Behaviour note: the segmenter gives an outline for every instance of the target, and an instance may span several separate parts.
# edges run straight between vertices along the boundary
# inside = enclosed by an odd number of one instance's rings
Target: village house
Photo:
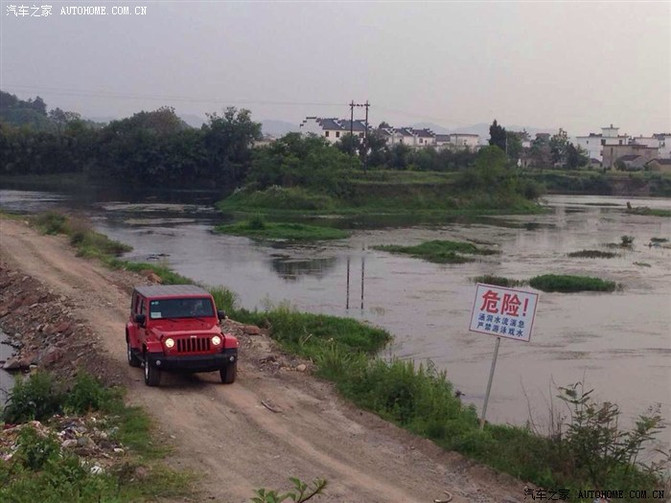
[[[312,117],[307,117],[300,125],[300,132],[303,134],[313,134],[325,138],[329,143],[333,144],[340,140],[345,135],[351,132],[356,136],[363,138],[365,136],[366,126],[365,121],[359,120],[355,120],[350,123],[349,119],[324,118]]]
[[[472,150],[477,150],[480,140],[479,135],[463,133],[437,134],[427,128],[419,129],[411,127],[384,127],[377,129],[369,127],[368,131],[377,130],[385,140],[387,146],[391,147],[397,144],[402,144],[412,148],[434,147],[440,149],[445,148],[457,150],[467,149]],[[301,134],[313,134],[324,138],[332,144],[338,141],[346,134],[350,134],[350,120],[346,119],[311,117],[306,117],[300,125]],[[366,130],[365,121],[355,119],[352,123],[352,131],[354,135],[364,138]]]
[[[643,166],[646,163],[658,157],[658,149],[639,144],[631,143],[632,144],[614,145],[608,145],[603,147],[602,154],[602,166],[606,169],[613,169],[617,164],[618,160],[626,156],[635,156],[644,158],[634,164]],[[629,163],[632,164],[634,158],[627,157]]]
[[[654,172],[667,173],[671,173],[671,158],[658,158],[650,161],[645,165],[645,169]]]

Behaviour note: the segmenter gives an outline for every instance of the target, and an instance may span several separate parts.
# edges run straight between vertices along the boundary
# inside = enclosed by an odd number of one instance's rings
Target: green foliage
[[[301,187],[316,193],[338,198],[346,195],[348,191],[348,178],[356,172],[360,165],[357,159],[340,151],[329,144],[325,139],[313,136],[304,136],[298,133],[290,133],[270,144],[255,151],[250,171],[246,183],[258,190],[263,190],[273,186],[286,187]]]
[[[217,204],[220,210],[239,209],[247,210],[252,209],[279,210],[332,210],[337,208],[338,204],[330,195],[318,194],[301,187],[280,187],[274,185],[262,190],[251,190],[237,191],[226,199]]]
[[[93,230],[88,222],[82,219],[75,218],[59,212],[49,211],[32,216],[33,225],[46,234],[64,234],[70,237],[70,242],[77,250],[78,256],[104,258],[111,255],[119,255],[132,249],[130,246],[110,239],[106,236]]]
[[[287,500],[290,500],[296,503],[303,503],[322,493],[327,486],[327,480],[318,478],[313,480],[310,487],[304,482],[297,478],[289,478],[294,486],[294,490],[284,493],[279,493],[275,490],[268,490],[264,488],[254,490],[256,495],[251,499],[251,503],[280,503]]]
[[[622,237],[621,235],[621,241],[620,246],[624,248],[632,248],[635,237],[627,235],[623,235]]]
[[[653,237],[649,240],[653,243],[665,243],[669,242],[669,238]]]
[[[346,351],[358,351],[368,354],[381,350],[391,339],[390,334],[385,330],[367,325],[354,319],[298,312],[286,303],[278,306],[271,306],[268,310],[261,312],[257,311],[251,312],[243,310],[232,312],[232,316],[241,321],[253,323],[270,329],[273,338],[282,344],[286,348],[302,356],[314,357],[321,351],[325,343],[334,344]]]
[[[653,216],[666,217],[671,217],[671,210],[663,209],[654,209],[647,207],[637,207],[632,209],[628,210],[628,213],[639,215]]]
[[[568,257],[589,258],[612,258],[617,256],[616,253],[600,251],[601,250],[585,250],[587,249],[568,253]]]
[[[603,280],[598,278],[583,276],[561,275],[555,275],[550,274],[533,277],[529,282],[532,287],[547,292],[568,292],[591,291],[601,291],[612,292],[617,288],[617,284],[612,281]]]
[[[215,226],[215,232],[245,236],[260,239],[278,239],[294,241],[306,241],[336,239],[342,239],[348,237],[348,233],[340,229],[328,227],[316,226],[297,223],[264,222],[256,217],[250,220],[232,224]]]
[[[505,128],[504,128],[498,124],[496,118],[490,126],[489,131],[490,134],[489,145],[498,147],[502,152],[506,151],[507,136]]]
[[[18,377],[8,397],[7,403],[2,411],[2,419],[8,423],[20,423],[32,420],[41,420],[46,419],[62,411],[65,396],[62,391],[57,388],[50,375],[44,372],[39,371],[24,379]]]
[[[140,262],[136,262],[121,260],[112,257],[108,257],[104,259],[105,264],[114,269],[120,269],[142,273],[148,271],[152,272],[161,278],[163,284],[190,284],[194,281],[190,279],[178,274],[173,271],[166,265]]]
[[[108,410],[113,407],[113,403],[118,400],[118,395],[113,390],[104,387],[100,381],[86,372],[81,372],[76,375],[75,381],[68,393],[66,393],[63,405],[64,410],[72,413],[82,415],[95,410]]]
[[[560,455],[571,461],[570,472],[571,481],[585,481],[597,487],[611,487],[616,484],[619,489],[639,489],[653,486],[661,473],[655,473],[638,465],[638,456],[645,444],[650,443],[659,432],[665,427],[659,411],[659,406],[649,409],[647,413],[639,417],[634,428],[629,431],[620,430],[618,422],[620,411],[617,405],[609,402],[595,403],[591,396],[593,389],[587,390],[581,382],[571,386],[559,388],[560,392],[559,398],[571,406],[571,420],[567,427],[560,445]]]
[[[57,234],[66,234],[69,232],[70,228],[68,221],[68,217],[62,213],[51,211],[37,214],[32,220],[33,224],[43,233],[52,235]]]
[[[434,240],[414,246],[384,245],[374,246],[374,249],[396,253],[408,254],[414,257],[420,258],[437,263],[464,263],[473,260],[460,254],[478,254],[487,255],[499,253],[495,250],[477,248],[473,243]]]
[[[228,314],[235,311],[237,303],[237,295],[229,289],[222,287],[210,287],[208,289],[214,300],[218,310],[223,310]]]
[[[473,278],[474,282],[505,287],[511,287],[518,286],[524,283],[523,281],[492,275],[484,275]]]

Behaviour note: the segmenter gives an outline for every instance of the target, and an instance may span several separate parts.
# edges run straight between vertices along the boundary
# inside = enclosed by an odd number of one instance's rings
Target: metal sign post
[[[497,338],[488,381],[487,388],[479,427],[484,428],[486,415],[501,338],[506,338],[518,341],[526,342],[530,341],[538,298],[538,294],[534,292],[519,290],[478,283],[469,327],[470,331],[496,336]]]
[[[480,423],[480,428],[483,429],[485,422],[487,408],[493,379],[494,374],[498,355],[499,348],[501,341],[501,337],[497,337],[495,345],[495,348],[490,371],[482,413]]]

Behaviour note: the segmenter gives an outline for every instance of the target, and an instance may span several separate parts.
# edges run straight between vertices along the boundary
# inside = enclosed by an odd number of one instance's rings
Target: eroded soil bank
[[[164,438],[176,448],[168,462],[202,476],[191,501],[247,502],[256,487],[287,487],[287,477],[296,476],[308,481],[318,476],[329,480],[328,490],[320,502],[425,502],[445,498],[447,490],[455,501],[502,502],[523,501],[525,484],[441,449],[341,400],[331,386],[302,371],[301,362],[280,352],[265,334],[250,335],[237,325],[228,326],[240,336],[242,345],[238,382],[230,386],[219,385],[216,373],[187,377],[167,376],[159,389],[144,386],[140,369],[130,369],[125,362],[124,326],[131,287],[147,280],[131,273],[107,270],[94,262],[77,258],[62,237],[41,236],[20,222],[0,220],[0,325],[20,349],[16,361],[18,366],[33,364],[56,372],[65,379],[82,366],[111,384],[126,384],[130,403],[144,406],[157,421],[159,439]]]

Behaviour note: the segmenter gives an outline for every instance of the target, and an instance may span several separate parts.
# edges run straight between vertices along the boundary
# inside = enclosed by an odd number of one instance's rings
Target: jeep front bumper
[[[191,372],[208,372],[223,369],[237,362],[237,349],[227,349],[221,353],[201,355],[173,356],[166,356],[161,353],[147,353],[147,364],[161,370],[190,373]]]

